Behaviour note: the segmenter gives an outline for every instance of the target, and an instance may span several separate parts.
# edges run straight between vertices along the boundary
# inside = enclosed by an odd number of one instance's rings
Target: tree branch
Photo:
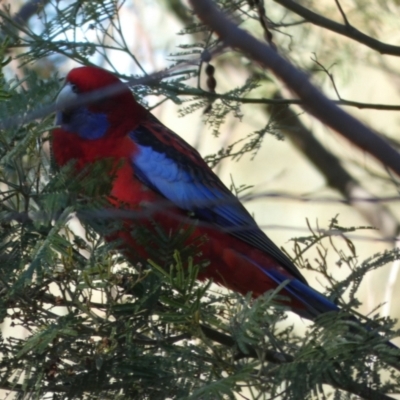
[[[293,98],[289,99],[285,98],[266,98],[262,97],[258,98],[244,97],[239,97],[232,95],[221,93],[215,93],[196,88],[186,87],[179,87],[173,86],[167,83],[162,83],[161,86],[169,91],[181,96],[199,96],[207,98],[213,101],[218,99],[230,101],[235,101],[244,104],[260,104],[287,105],[294,104],[302,106],[303,102],[302,100]],[[369,109],[391,111],[400,111],[400,105],[390,104],[368,103],[353,101],[340,98],[340,100],[329,100],[333,103],[337,105],[353,107],[360,109]]]
[[[400,176],[400,154],[383,139],[374,133],[362,123],[339,108],[310,83],[306,74],[298,70],[269,46],[259,41],[227,19],[225,15],[215,7],[211,0],[190,0],[194,10],[201,20],[221,37],[225,44],[238,49],[263,66],[268,68],[292,90],[296,93],[303,102],[303,106],[313,115],[325,124],[338,132],[359,147],[372,155]]]
[[[343,25],[320,15],[299,4],[292,0],[274,0],[274,1],[305,19],[311,23],[352,39],[382,54],[386,54],[396,56],[400,56],[400,47],[384,43],[367,35],[350,25]]]

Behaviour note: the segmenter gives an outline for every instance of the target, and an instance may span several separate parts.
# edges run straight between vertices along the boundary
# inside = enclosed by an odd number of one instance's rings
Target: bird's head
[[[111,73],[103,69],[91,66],[85,66],[73,69],[67,75],[64,86],[57,97],[56,103],[59,107],[56,116],[56,124],[60,125],[62,129],[73,134],[77,134],[81,139],[95,140],[111,134],[115,136],[125,134],[137,124],[144,115],[145,111],[135,100],[129,88]]]

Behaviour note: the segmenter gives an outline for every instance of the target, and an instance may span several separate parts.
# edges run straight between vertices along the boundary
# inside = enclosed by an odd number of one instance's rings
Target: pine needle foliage
[[[393,321],[375,316],[362,319],[363,326],[356,322],[350,309],[358,304],[357,293],[360,283],[367,273],[399,258],[398,251],[384,252],[362,262],[357,259],[355,245],[345,238],[339,245],[330,243],[330,236],[313,229],[308,237],[295,238],[293,256],[298,265],[311,269],[327,282],[327,295],[340,303],[345,312],[326,314],[300,334],[287,321],[287,309],[281,291],[286,284],[257,298],[218,291],[208,282],[201,282],[196,279],[208,262],[199,255],[199,242],[185,247],[190,231],[165,232],[153,221],[151,230],[137,222],[129,232],[153,257],[129,263],[121,251],[121,242],[108,240],[117,230],[126,229],[124,221],[137,219],[133,212],[111,208],[107,198],[112,178],[107,173],[110,160],[104,160],[77,174],[72,163],[58,170],[52,165],[48,132],[54,127],[52,114],[31,121],[24,118],[33,108],[53,102],[61,84],[56,74],[45,80],[30,70],[30,64],[46,57],[60,63],[60,56],[88,65],[95,55],[114,68],[107,51],[114,50],[129,55],[143,74],[143,68],[124,41],[119,12],[123,2],[113,0],[97,1],[82,0],[70,2],[51,1],[38,13],[39,23],[20,26],[5,8],[0,11],[4,40],[0,48],[0,64],[3,68],[9,61],[8,52],[16,51],[19,65],[26,68],[24,79],[0,77],[0,121],[16,115],[15,124],[0,133],[0,317],[3,327],[0,343],[0,388],[21,399],[232,399],[236,398],[269,399],[353,398],[388,399],[387,394],[399,392],[400,351],[387,343],[396,335]],[[191,86],[191,78],[200,76],[200,69],[187,68],[185,72],[167,75],[168,80],[133,88],[140,99],[152,93],[183,103],[182,116],[210,105],[210,92]],[[256,90],[260,84],[259,73],[241,86],[226,93],[226,99],[214,99],[207,118],[216,135],[228,114],[241,118],[241,99]],[[173,57],[188,58],[218,46],[218,39],[189,15],[184,35],[205,35],[206,39],[181,48]],[[224,157],[239,158],[247,153],[255,156],[265,134],[275,130],[271,121],[265,128],[245,136],[238,151],[228,147],[209,161],[214,164]],[[349,270],[347,278],[339,282],[326,272],[327,251],[336,251],[341,265]],[[239,21],[246,21],[252,1],[220,1],[219,5]],[[307,260],[307,250],[319,246],[319,259],[312,263]],[[96,31],[98,40],[94,43],[84,36],[87,30]],[[329,228],[344,232],[356,229],[339,227],[336,217]],[[189,91],[193,97],[188,102],[183,95]]]

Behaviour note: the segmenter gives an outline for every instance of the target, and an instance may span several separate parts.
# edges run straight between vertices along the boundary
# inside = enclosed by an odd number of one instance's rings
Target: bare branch
[[[400,56],[400,47],[384,43],[365,34],[350,25],[343,25],[320,15],[297,3],[292,0],[273,0],[276,2],[305,19],[313,24],[332,31],[347,37],[367,46],[368,47],[382,54],[386,54],[396,56]]]
[[[178,87],[170,85],[164,86],[170,91],[180,96],[200,96],[208,98],[211,100],[216,100],[218,99],[230,101],[236,101],[245,104],[259,104],[288,105],[292,104],[301,105],[304,103],[301,99],[273,98],[267,98],[259,97],[261,98],[241,97],[243,98],[222,93],[214,93],[195,88],[185,87]],[[340,100],[331,100],[335,105],[347,106],[362,109],[369,109],[391,111],[400,111],[400,105],[393,104],[369,103],[360,102],[343,99],[341,96]]]
[[[400,154],[383,139],[374,133],[358,120],[339,108],[311,84],[306,74],[298,70],[269,46],[259,41],[227,19],[225,15],[219,10],[214,5],[210,0],[189,0],[200,19],[219,35],[225,44],[238,49],[265,67],[271,69],[273,73],[285,83],[290,89],[296,93],[303,102],[303,107],[322,122],[344,136],[357,146],[371,154],[400,176]]]
[[[342,8],[339,0],[335,0],[336,3],[339,10],[346,25],[347,26],[349,27],[350,25],[349,21],[348,21],[347,17]]]

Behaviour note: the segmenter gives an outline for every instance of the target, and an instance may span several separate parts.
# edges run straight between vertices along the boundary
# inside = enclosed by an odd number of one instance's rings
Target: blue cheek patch
[[[61,125],[63,129],[69,132],[77,134],[83,139],[90,140],[95,140],[104,136],[109,128],[110,125],[106,114],[90,112],[86,107],[80,107],[73,110],[70,114],[67,112],[57,112],[56,117],[56,124]]]

